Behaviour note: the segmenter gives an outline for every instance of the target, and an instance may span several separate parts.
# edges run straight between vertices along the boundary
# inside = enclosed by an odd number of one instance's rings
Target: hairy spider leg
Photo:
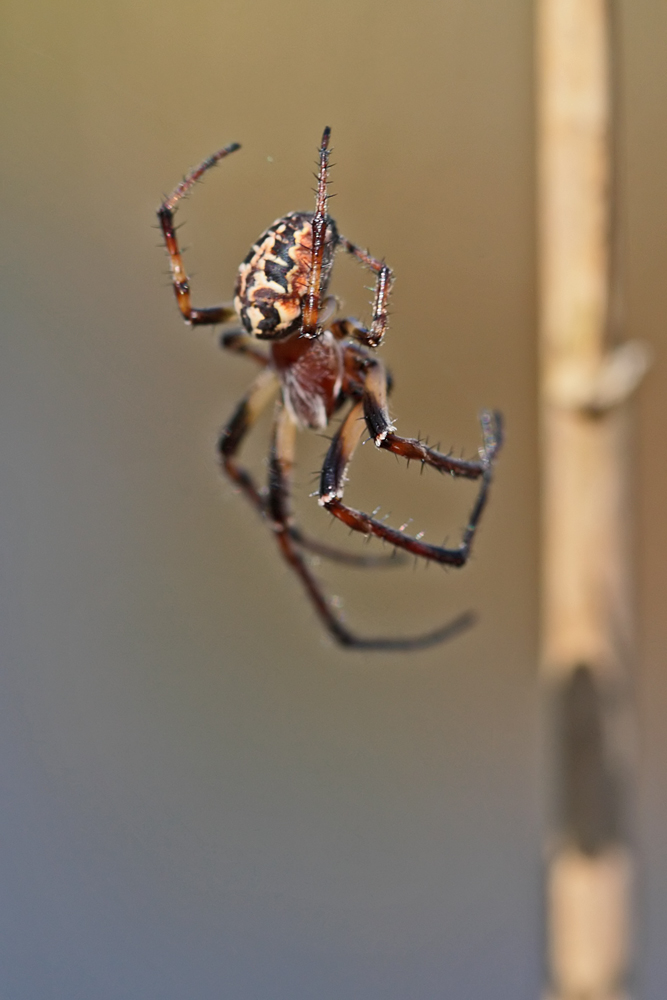
[[[326,238],[327,222],[327,194],[330,127],[324,128],[319,154],[318,183],[316,197],[316,209],[312,221],[312,241],[311,258],[308,282],[302,314],[302,321],[300,335],[311,339],[319,334],[322,268]]]
[[[279,386],[279,380],[273,372],[265,368],[258,376],[236,408],[220,435],[218,449],[222,470],[239,488],[259,513],[263,515],[267,513],[267,499],[263,491],[259,488],[250,472],[235,461],[235,457],[244,439],[275,394]],[[290,519],[287,529],[292,540],[302,548],[322,557],[356,568],[374,568],[399,564],[400,560],[395,552],[390,555],[362,555],[344,551],[309,537]]]
[[[348,648],[383,651],[406,651],[429,647],[452,637],[470,626],[474,620],[472,613],[466,613],[433,632],[411,637],[392,637],[362,638],[351,632],[334,612],[318,581],[310,571],[289,528],[290,516],[289,500],[291,474],[294,462],[296,424],[284,405],[280,406],[275,422],[269,464],[269,491],[268,510],[282,555],[300,579],[320,618],[332,637],[340,644]],[[338,436],[345,440],[347,446],[353,450],[363,432],[364,423],[361,404],[356,404],[342,425]]]
[[[502,430],[499,414],[482,415],[484,446],[480,460],[458,459],[427,446],[421,441],[400,436],[396,433],[387,409],[387,374],[380,360],[373,359],[366,369],[363,394],[364,414],[369,431],[377,447],[391,452],[409,460],[417,461],[453,475],[474,480],[483,475],[489,464],[493,462],[501,444]]]
[[[372,385],[364,395],[364,399],[352,409],[334,437],[324,462],[321,478],[319,503],[351,529],[367,535],[374,535],[414,555],[446,565],[463,566],[469,558],[472,543],[487,500],[493,473],[493,462],[501,443],[501,427],[499,414],[484,412],[481,418],[483,440],[479,469],[473,478],[481,478],[481,484],[460,544],[455,548],[431,545],[391,527],[365,513],[355,510],[342,502],[346,471],[365,426],[374,434],[368,415],[373,389]],[[423,460],[437,468],[439,464],[428,454]],[[456,469],[451,469],[455,475],[467,475]],[[364,420],[358,419],[363,412]]]
[[[339,245],[346,251],[374,272],[376,276],[371,325],[370,330],[355,319],[343,319],[333,326],[337,326],[336,336],[350,337],[371,348],[376,348],[382,343],[388,324],[388,303],[394,280],[393,271],[383,262],[373,257],[366,251],[358,247],[342,235],[339,239]]]
[[[191,306],[190,282],[184,267],[174,225],[174,213],[179,201],[209,169],[229,154],[241,148],[238,143],[232,143],[215,152],[190,172],[161,205],[157,214],[164,237],[167,251],[169,255],[173,286],[179,308],[186,322],[192,325],[211,325],[225,322],[235,317],[235,312],[232,307],[225,305],[200,309]]]

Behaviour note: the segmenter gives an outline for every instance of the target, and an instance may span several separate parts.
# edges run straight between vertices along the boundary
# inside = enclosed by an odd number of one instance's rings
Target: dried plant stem
[[[551,809],[547,856],[546,889],[549,984],[547,995],[554,1000],[619,1000],[627,995],[631,957],[632,862],[627,836],[626,780],[630,759],[629,667],[632,659],[632,617],[628,467],[628,397],[640,380],[648,361],[641,345],[613,343],[610,273],[612,269],[611,206],[612,180],[610,30],[606,0],[538,0],[539,168],[541,408],[543,498],[542,629],[541,666],[550,731]]]

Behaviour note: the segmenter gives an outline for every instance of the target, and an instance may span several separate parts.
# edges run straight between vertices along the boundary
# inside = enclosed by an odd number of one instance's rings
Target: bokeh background
[[[71,0],[59,3],[4,0],[1,37],[2,288],[0,824],[0,996],[9,1000],[182,1000],[381,1000],[529,1000],[541,982],[541,807],[537,697],[538,557],[533,10],[529,0],[452,0],[295,2]],[[343,233],[390,261],[397,274],[391,329],[383,353],[397,380],[392,405],[400,430],[475,453],[478,410],[493,405],[505,412],[509,437],[473,561],[463,572],[408,567],[369,574],[322,565],[317,569],[359,633],[416,633],[473,606],[480,624],[448,646],[411,655],[353,654],[333,647],[276,551],[266,528],[218,474],[214,454],[216,434],[254,373],[248,361],[221,355],[213,331],[184,329],[166,281],[153,211],[186,169],[220,145],[237,139],[244,147],[208,177],[178,214],[199,306],[230,298],[237,263],[264,227],[287,210],[310,207],[316,150],[323,125],[333,126],[333,211]],[[665,575],[665,326],[667,250],[666,6],[654,0],[621,2],[620,175],[627,332],[654,344],[655,363],[636,408],[637,699],[640,737],[635,829],[640,859],[638,993],[646,1000],[663,1000],[667,990],[667,726]],[[471,499],[471,490],[361,448],[347,495],[439,540],[458,535]],[[304,442],[297,474],[299,516],[328,541],[356,546],[308,497],[327,442],[315,436]],[[348,313],[368,315],[368,275],[341,258],[333,284]],[[262,423],[246,454],[261,476],[268,427]]]

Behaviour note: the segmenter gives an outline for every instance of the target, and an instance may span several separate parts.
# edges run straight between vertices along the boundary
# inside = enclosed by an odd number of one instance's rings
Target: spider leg
[[[317,336],[320,322],[320,312],[322,269],[326,239],[327,223],[327,194],[330,127],[325,127],[320,148],[317,192],[316,197],[316,210],[312,220],[312,248],[308,282],[302,314],[301,336],[311,338]]]
[[[190,293],[190,282],[184,267],[174,224],[174,213],[179,201],[193,186],[207,170],[229,154],[240,148],[239,144],[233,143],[214,153],[190,172],[161,205],[157,212],[160,225],[164,236],[166,249],[169,255],[173,286],[179,308],[186,322],[192,325],[211,325],[225,322],[235,316],[234,309],[224,305],[200,309],[192,307]]]
[[[290,480],[294,459],[296,425],[284,405],[280,405],[275,422],[269,461],[269,495],[267,508],[281,553],[300,579],[320,618],[334,639],[343,646],[350,648],[384,651],[403,651],[429,647],[452,637],[472,624],[473,618],[469,612],[433,632],[413,637],[379,638],[362,638],[349,631],[334,612],[319,583],[308,567],[290,530]],[[360,406],[356,406],[343,424],[341,430],[347,426],[350,438],[359,438],[356,425],[363,422]]]
[[[376,348],[382,343],[388,324],[388,303],[393,283],[393,272],[385,263],[373,257],[366,251],[356,246],[344,237],[340,237],[339,241],[341,246],[363,264],[372,270],[376,275],[371,327],[367,328],[357,320],[347,319],[338,321],[344,336],[350,337],[369,347]]]
[[[232,352],[247,356],[251,358],[263,367],[266,367],[269,363],[269,357],[263,352],[255,346],[255,341],[242,330],[232,330],[222,334],[220,341],[220,346]]]
[[[261,514],[265,513],[266,507],[265,499],[250,473],[243,467],[236,464],[235,457],[246,435],[268,404],[278,388],[279,383],[276,375],[270,369],[265,369],[259,374],[223,429],[218,442],[218,448],[222,469],[242,491],[246,497]]]
[[[403,564],[403,557],[395,550],[389,555],[363,555],[346,551],[319,541],[304,534],[302,530],[292,522],[289,526],[289,533],[294,542],[314,555],[345,565],[356,568],[379,568],[397,566]]]
[[[239,488],[259,513],[263,515],[267,513],[267,500],[264,492],[256,483],[250,472],[234,460],[244,439],[275,393],[279,383],[274,373],[265,368],[256,379],[247,393],[240,402],[221,433],[218,444],[218,450],[223,471]],[[293,541],[302,548],[322,557],[353,567],[364,568],[374,568],[400,564],[394,555],[362,555],[345,551],[310,538],[289,520],[287,529]]]
[[[402,457],[427,464],[442,472],[448,472],[454,476],[475,479],[482,477],[493,462],[502,442],[502,427],[500,414],[485,412],[481,418],[484,444],[478,460],[457,459],[429,447],[417,439],[405,438],[396,434],[387,409],[387,377],[384,367],[379,360],[375,359],[366,367],[363,397],[364,414],[369,431],[377,447],[394,453]]]
[[[355,341],[362,345],[367,346],[369,331],[359,320],[354,317],[342,317],[330,324],[329,328],[337,340],[344,340]]]
[[[455,548],[430,545],[417,538],[393,528],[365,513],[356,510],[343,503],[345,474],[355,448],[368,421],[365,417],[366,399],[355,405],[333,439],[323,466],[320,487],[320,504],[353,530],[368,535],[374,535],[417,556],[446,565],[461,566],[467,562],[475,535],[487,500],[493,472],[493,460],[500,445],[500,427],[498,415],[488,413],[482,414],[482,425],[484,437],[484,447],[481,452],[481,483],[460,544]]]

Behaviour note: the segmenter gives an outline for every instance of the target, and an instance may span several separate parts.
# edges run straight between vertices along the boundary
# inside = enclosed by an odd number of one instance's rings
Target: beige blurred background
[[[2,874],[0,996],[13,1000],[180,998],[270,1000],[529,1000],[537,996],[541,975],[540,792],[536,689],[538,555],[532,9],[530,2],[266,2],[5,2],[2,19],[2,419],[0,867]],[[178,213],[198,306],[230,298],[236,267],[261,230],[284,211],[311,207],[315,153],[323,125],[333,127],[333,212],[343,232],[392,264],[397,274],[391,329],[383,353],[397,380],[392,406],[400,429],[474,453],[479,409],[495,405],[507,416],[508,440],[472,564],[462,572],[410,567],[367,575],[323,565],[318,570],[357,632],[418,632],[474,606],[478,627],[447,646],[409,656],[347,653],[331,645],[256,516],[218,475],[213,447],[220,427],[253,375],[250,363],[221,355],[212,331],[186,329],[178,317],[153,223],[158,201],[193,163],[232,139],[244,147],[210,176]],[[639,995],[662,1000],[667,993],[667,726],[665,578],[665,318],[667,314],[667,75],[667,7],[655,0],[621,4],[621,212],[628,335],[652,342],[656,360],[637,407],[636,457],[638,621],[637,690],[641,737],[636,829],[641,861]],[[361,448],[352,470],[348,498],[426,531],[427,540],[455,539],[471,500],[470,488],[400,466],[389,456]],[[325,540],[355,547],[309,496],[326,441],[305,441],[297,476],[300,514]],[[348,312],[368,315],[368,275],[341,258],[333,283]],[[263,423],[247,453],[261,475],[267,440]]]

